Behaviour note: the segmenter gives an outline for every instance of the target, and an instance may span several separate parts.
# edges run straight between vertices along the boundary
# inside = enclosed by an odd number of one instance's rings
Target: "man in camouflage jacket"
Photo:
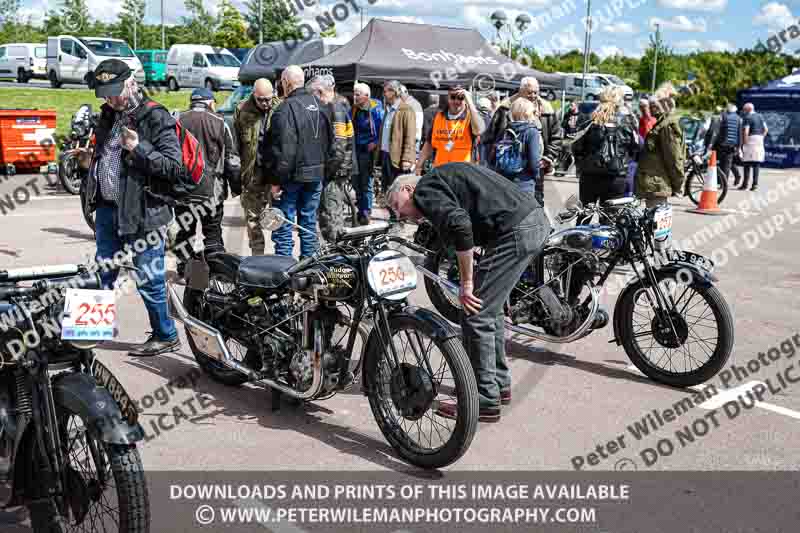
[[[272,195],[271,187],[280,185],[280,180],[270,175],[265,169],[269,166],[267,161],[260,161],[262,152],[259,147],[268,131],[271,117],[282,100],[275,96],[271,82],[262,78],[255,82],[252,95],[245,101],[239,104],[234,113],[234,128],[241,161],[241,175],[242,187],[241,202],[244,212],[252,255],[264,255],[265,241],[261,223],[261,217],[265,209],[271,205]]]
[[[658,91],[655,97],[651,99],[651,109],[658,120],[647,136],[642,154],[638,163],[637,186],[637,195],[645,200],[648,208],[668,203],[669,196],[681,196],[684,178],[685,140],[678,116],[674,111],[674,102],[670,95],[659,97]]]

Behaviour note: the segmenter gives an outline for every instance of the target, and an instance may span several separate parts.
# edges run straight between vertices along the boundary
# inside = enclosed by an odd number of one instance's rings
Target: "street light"
[[[514,27],[509,23],[505,12],[501,10],[497,10],[490,16],[491,20],[497,31],[497,39],[502,40],[501,32],[504,28],[509,34],[508,45],[508,57],[512,59],[511,48],[512,42],[521,42],[523,34],[532,21],[529,15],[523,13],[517,16],[515,20],[516,32]]]

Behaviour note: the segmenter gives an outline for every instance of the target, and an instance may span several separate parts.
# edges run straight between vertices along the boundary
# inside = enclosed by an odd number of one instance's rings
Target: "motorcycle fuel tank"
[[[622,234],[615,227],[600,225],[586,225],[566,229],[553,233],[546,241],[546,248],[554,248],[581,253],[592,253],[600,257],[605,257],[620,249],[623,243]]]
[[[359,270],[353,266],[355,263],[345,256],[337,256],[322,259],[320,262],[320,271],[324,274],[327,281],[326,289],[319,294],[320,299],[337,301],[341,301],[350,299],[356,296],[360,281]]]

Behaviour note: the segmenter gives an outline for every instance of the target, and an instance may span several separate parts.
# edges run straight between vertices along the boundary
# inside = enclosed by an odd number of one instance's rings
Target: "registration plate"
[[[138,412],[135,404],[131,399],[123,387],[110,370],[105,367],[96,357],[92,362],[91,371],[98,385],[108,390],[119,407],[123,417],[124,421],[131,425],[137,424],[138,420]]]
[[[368,283],[377,296],[395,300],[401,300],[417,287],[417,275],[415,266],[409,258],[401,253],[389,249],[378,254],[370,261],[368,269]]]
[[[657,240],[662,240],[668,237],[672,231],[673,215],[672,206],[667,206],[669,207],[661,208],[654,213],[654,238]]]
[[[67,289],[62,327],[62,340],[83,340],[92,341],[111,340],[116,336],[117,324],[115,297],[114,291],[107,290]]]
[[[692,252],[680,251],[674,250],[671,259],[674,261],[686,263],[693,265],[709,273],[713,272],[715,265],[713,261],[703,256]]]

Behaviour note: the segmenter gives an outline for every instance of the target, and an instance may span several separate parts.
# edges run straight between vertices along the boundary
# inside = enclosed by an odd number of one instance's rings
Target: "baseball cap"
[[[129,66],[119,59],[109,59],[100,63],[94,72],[95,90],[96,97],[101,98],[120,96],[124,90],[125,82],[133,73]]]
[[[192,93],[190,99],[192,102],[199,101],[206,101],[211,100],[216,101],[212,91],[205,88],[196,88]]]

